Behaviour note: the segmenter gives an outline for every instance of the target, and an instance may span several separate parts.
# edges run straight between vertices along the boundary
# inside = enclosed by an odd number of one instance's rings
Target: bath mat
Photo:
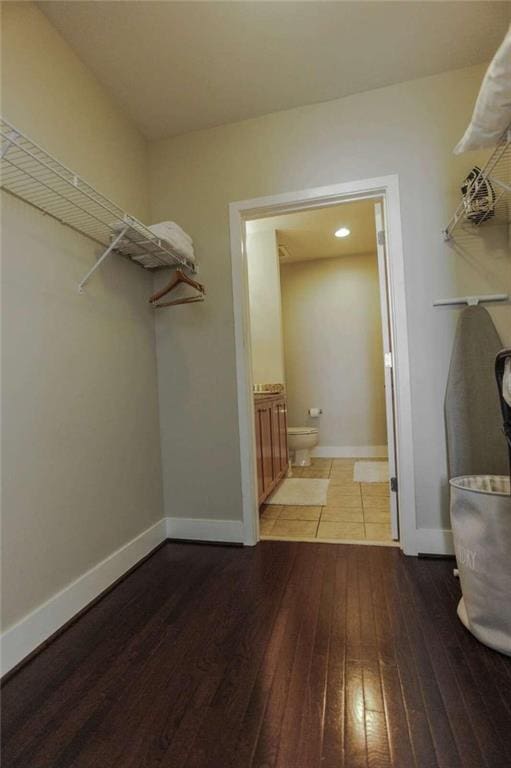
[[[312,506],[325,506],[327,502],[327,495],[329,479],[286,478],[272,495],[266,502],[266,504],[275,505]]]
[[[387,461],[357,461],[354,466],[354,481],[357,482],[371,483],[378,482],[386,482],[389,478],[389,466]]]

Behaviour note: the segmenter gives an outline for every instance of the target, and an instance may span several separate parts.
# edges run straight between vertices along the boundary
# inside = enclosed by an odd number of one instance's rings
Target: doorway
[[[385,408],[389,425],[388,454],[390,475],[393,479],[390,494],[392,505],[392,536],[400,539],[400,545],[405,551],[411,544],[414,525],[414,493],[410,395],[408,381],[408,357],[399,204],[398,179],[393,176],[295,193],[230,204],[233,279],[235,300],[235,317],[241,465],[243,493],[244,544],[254,544],[260,539],[257,476],[256,441],[257,424],[254,415],[254,383],[251,345],[247,245],[248,231],[253,221],[299,212],[310,212],[359,201],[369,202],[376,216],[378,274],[380,283],[382,326],[384,330],[382,341],[385,364]],[[330,457],[341,462],[341,457]]]

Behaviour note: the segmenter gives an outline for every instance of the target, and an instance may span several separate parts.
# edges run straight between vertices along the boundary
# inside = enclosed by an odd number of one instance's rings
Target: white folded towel
[[[174,222],[161,222],[148,227],[154,235],[160,239],[166,241],[174,252],[181,256],[193,261],[195,258],[192,238],[180,227]]]
[[[173,253],[192,262],[195,262],[195,257],[192,238],[175,222],[162,222],[147,227],[157,238],[167,244]],[[162,262],[166,262],[170,266],[175,266],[176,262],[171,255],[161,252],[156,255],[148,253],[135,256],[130,254],[130,257],[147,268],[154,268],[162,266]],[[121,231],[125,224],[124,222],[120,222],[112,228],[116,233]]]
[[[168,221],[166,222],[161,222],[150,226],[149,228],[156,234],[159,232],[163,237],[166,232],[173,235],[183,238],[187,241],[192,245],[193,245],[192,239],[176,222]]]

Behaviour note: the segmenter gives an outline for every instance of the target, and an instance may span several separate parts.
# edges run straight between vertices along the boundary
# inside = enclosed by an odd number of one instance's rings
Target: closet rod
[[[509,302],[510,298],[508,294],[494,294],[492,295],[478,295],[461,297],[437,300],[433,302],[433,307],[444,306],[462,306],[460,305],[476,306],[481,303],[496,303]]]

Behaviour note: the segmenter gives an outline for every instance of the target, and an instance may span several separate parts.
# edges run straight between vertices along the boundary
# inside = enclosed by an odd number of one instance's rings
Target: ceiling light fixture
[[[342,227],[335,231],[335,236],[339,238],[343,238],[349,236],[350,234],[350,229],[346,227]]]

